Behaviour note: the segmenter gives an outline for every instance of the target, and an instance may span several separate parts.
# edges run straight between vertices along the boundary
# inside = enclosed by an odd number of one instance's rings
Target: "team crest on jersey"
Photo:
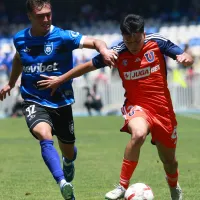
[[[53,42],[49,43],[48,43],[44,45],[44,52],[48,55],[50,55],[52,53],[53,49]]]
[[[122,62],[123,66],[127,66],[128,64],[128,62],[125,58]]]
[[[155,59],[154,52],[153,51],[149,51],[144,54],[144,55],[146,59],[149,63],[152,63]]]

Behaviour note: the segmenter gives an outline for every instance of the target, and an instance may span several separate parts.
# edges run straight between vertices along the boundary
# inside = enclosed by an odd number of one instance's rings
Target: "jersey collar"
[[[52,24],[49,31],[46,35],[42,36],[45,37],[51,33],[53,31],[54,27]],[[34,37],[31,35],[31,29],[30,27],[28,33],[30,37]]]

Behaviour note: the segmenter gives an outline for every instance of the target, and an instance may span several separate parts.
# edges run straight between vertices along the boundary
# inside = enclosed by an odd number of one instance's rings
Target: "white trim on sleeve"
[[[83,47],[84,41],[87,36],[82,36],[82,37],[80,41],[79,48],[82,49]]]

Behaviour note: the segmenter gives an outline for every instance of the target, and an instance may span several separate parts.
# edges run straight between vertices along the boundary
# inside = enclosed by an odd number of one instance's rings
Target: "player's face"
[[[36,32],[38,32],[35,34],[40,34],[42,35],[47,33],[50,29],[52,22],[52,18],[51,5],[49,4],[44,4],[44,6],[42,7],[35,7],[32,12],[33,13],[29,13],[28,15],[32,25],[32,29]]]
[[[124,42],[129,51],[133,54],[135,54],[139,53],[142,48],[144,44],[145,33],[144,35],[144,33],[137,33],[133,35],[122,35],[123,39]]]

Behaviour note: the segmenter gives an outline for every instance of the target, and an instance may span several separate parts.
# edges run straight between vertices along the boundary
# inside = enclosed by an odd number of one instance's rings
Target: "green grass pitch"
[[[123,123],[123,117],[111,116],[109,117],[101,117],[75,118],[75,131],[77,139],[78,155],[76,162],[76,176],[74,182],[75,192],[77,200],[103,200],[105,193],[112,189],[114,184],[118,183],[122,159],[125,146],[130,136],[128,134],[119,132],[120,127]],[[40,155],[40,150],[37,139],[36,141],[29,132],[23,117],[16,119],[4,119],[0,120],[0,125],[1,129],[0,134],[0,200],[61,200],[62,198],[58,187],[51,176]],[[187,117],[181,116],[177,117],[179,124],[178,128],[179,140],[177,147],[177,156],[179,163],[180,177],[179,181],[184,192],[184,200],[196,200],[200,199],[200,123],[200,115]],[[150,137],[148,137],[142,149],[139,164],[131,180],[131,183],[142,182],[146,183],[152,187],[155,195],[155,200],[169,200],[169,193],[165,179],[162,165],[158,158],[156,148],[150,144]],[[55,142],[56,148],[58,148],[56,137]]]

